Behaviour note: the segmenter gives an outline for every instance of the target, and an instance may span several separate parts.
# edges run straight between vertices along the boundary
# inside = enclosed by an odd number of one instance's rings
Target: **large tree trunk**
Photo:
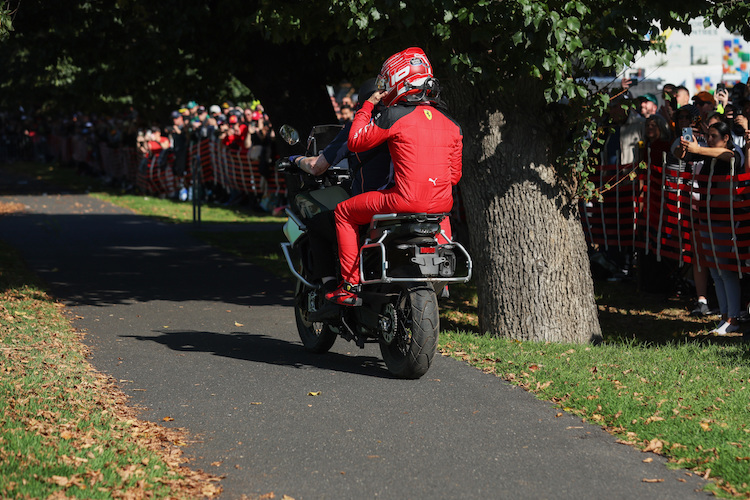
[[[460,95],[451,92],[451,108],[464,131],[464,158],[461,191],[470,230],[470,245],[475,266],[474,278],[478,292],[478,312],[481,331],[521,340],[568,342],[587,342],[601,338],[588,257],[576,201],[549,162],[549,152],[552,139],[549,127],[564,127],[561,121],[551,125],[545,124],[546,109],[542,106],[535,109],[525,97],[540,96],[538,89],[525,89],[508,98],[463,88]]]

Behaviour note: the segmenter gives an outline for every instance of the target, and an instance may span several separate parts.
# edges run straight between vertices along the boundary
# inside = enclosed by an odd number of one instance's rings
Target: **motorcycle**
[[[350,197],[346,188],[350,176],[346,160],[332,166],[322,175],[316,177],[302,171],[284,157],[276,165],[277,170],[284,173],[288,192],[289,206],[285,209],[288,219],[283,228],[287,241],[280,244],[290,271],[297,280],[295,291],[295,316],[298,333],[306,350],[317,353],[327,353],[339,336],[363,348],[366,343],[378,343],[387,369],[396,377],[417,379],[428,371],[438,346],[439,326],[438,296],[447,292],[447,284],[467,282],[472,275],[472,260],[463,245],[447,237],[440,224],[448,214],[407,213],[377,214],[361,235],[360,264],[362,306],[354,307],[340,306],[336,316],[314,321],[310,316],[324,305],[326,300],[320,283],[315,283],[310,274],[309,224],[312,217],[322,212],[334,210],[336,204]],[[316,156],[341,129],[340,125],[314,126],[307,140],[305,156]],[[299,132],[285,124],[278,134],[292,147],[300,142]]]

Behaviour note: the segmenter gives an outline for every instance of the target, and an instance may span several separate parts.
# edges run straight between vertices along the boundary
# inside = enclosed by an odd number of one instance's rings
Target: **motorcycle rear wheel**
[[[298,292],[305,295],[300,297],[295,306],[295,316],[298,333],[305,349],[310,352],[317,353],[325,353],[329,351],[333,345],[337,337],[337,333],[331,330],[330,326],[325,322],[311,322],[304,319],[305,313],[302,308],[307,302],[307,295],[313,291],[301,284],[298,284]]]
[[[439,318],[437,298],[433,287],[408,287],[402,291],[396,305],[397,321],[396,325],[395,338],[389,343],[381,336],[380,343],[380,350],[388,370],[399,378],[415,379],[419,378],[426,373],[431,365],[437,349],[439,333]]]

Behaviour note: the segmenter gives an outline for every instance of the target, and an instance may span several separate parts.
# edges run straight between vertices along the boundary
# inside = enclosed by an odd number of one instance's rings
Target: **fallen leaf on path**
[[[664,445],[664,443],[658,439],[656,438],[655,438],[651,440],[643,451],[646,452],[650,452],[659,453],[661,452]]]
[[[167,416],[162,419],[162,420],[166,422],[170,421],[174,421],[174,418]]]
[[[642,462],[647,463],[651,463],[653,460],[653,458],[649,457],[651,458],[647,458],[642,461]]]
[[[311,392],[313,391],[307,393],[308,396],[317,396],[321,395],[322,392],[321,391]]]
[[[645,478],[641,481],[647,483],[657,483],[664,482],[664,479],[658,478],[648,479],[650,478]]]
[[[236,321],[234,322],[235,326],[239,327],[243,327],[245,325],[240,323]]]

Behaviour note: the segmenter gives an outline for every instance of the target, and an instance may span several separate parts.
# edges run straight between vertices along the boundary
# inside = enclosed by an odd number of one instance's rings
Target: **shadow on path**
[[[381,378],[394,378],[386,369],[381,359],[369,356],[346,355],[334,352],[316,354],[306,351],[301,345],[265,335],[240,332],[222,333],[190,330],[162,331],[156,330],[157,336],[123,335],[119,337],[155,342],[176,351],[187,352],[202,352],[234,359],[298,368],[312,367],[320,369]]]

